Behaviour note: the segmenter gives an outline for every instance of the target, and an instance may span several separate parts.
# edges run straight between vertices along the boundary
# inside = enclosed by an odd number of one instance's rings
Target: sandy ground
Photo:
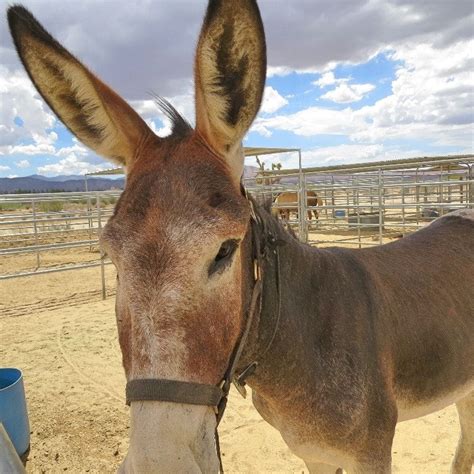
[[[124,379],[116,334],[113,296],[102,302],[99,289],[100,275],[98,268],[0,282],[0,365],[20,367],[24,373],[31,428],[31,450],[26,468],[30,473],[83,472],[114,472],[127,450],[128,436],[128,409],[124,403]],[[307,472],[303,463],[288,450],[277,431],[262,420],[249,401],[232,391],[228,408],[220,429],[224,465],[227,473],[298,473]],[[458,432],[458,423],[454,406],[421,419],[402,423],[397,430],[393,451],[394,472],[407,473],[447,473],[455,448]],[[114,269],[107,267],[108,294],[114,294]]]

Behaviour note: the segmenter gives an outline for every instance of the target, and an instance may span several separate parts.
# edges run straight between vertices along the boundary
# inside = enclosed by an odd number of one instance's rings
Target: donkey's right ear
[[[140,144],[152,133],[148,126],[130,106],[111,89],[95,76],[61,45],[42,27],[28,10],[21,6],[14,6],[8,9],[8,20],[11,32],[17,51],[26,70],[40,94],[59,118],[79,140],[98,153],[123,165],[130,164]]]

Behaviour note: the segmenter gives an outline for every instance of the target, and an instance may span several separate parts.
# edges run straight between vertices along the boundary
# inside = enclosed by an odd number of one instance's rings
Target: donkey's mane
[[[296,234],[293,229],[289,226],[284,226],[281,221],[275,216],[271,212],[271,207],[269,208],[266,203],[260,203],[252,197],[250,199],[253,201],[256,211],[260,218],[265,222],[265,226],[269,229],[272,230],[276,237],[283,239],[287,236],[299,242],[299,240]]]
[[[158,107],[171,122],[171,126],[172,130],[171,137],[179,139],[182,139],[186,137],[191,133],[193,129],[191,125],[176,109],[171,103],[164,98],[156,94],[152,94],[155,102]]]

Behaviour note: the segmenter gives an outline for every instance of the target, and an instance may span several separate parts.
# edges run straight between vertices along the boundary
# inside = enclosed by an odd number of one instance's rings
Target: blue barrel
[[[26,402],[24,389],[22,372],[15,368],[0,368],[0,421],[3,425],[19,456],[22,456],[28,449],[30,442],[30,433]]]
[[[334,214],[335,218],[344,219],[346,215],[346,211],[344,210],[335,210]]]

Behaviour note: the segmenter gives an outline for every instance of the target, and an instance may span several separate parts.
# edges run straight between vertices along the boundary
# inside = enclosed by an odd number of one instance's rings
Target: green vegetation
[[[29,203],[7,202],[3,203],[0,203],[0,212],[3,211],[9,211],[26,210],[31,208],[31,204]]]
[[[37,210],[41,212],[59,212],[63,210],[64,208],[64,203],[61,201],[40,201],[37,206]]]

